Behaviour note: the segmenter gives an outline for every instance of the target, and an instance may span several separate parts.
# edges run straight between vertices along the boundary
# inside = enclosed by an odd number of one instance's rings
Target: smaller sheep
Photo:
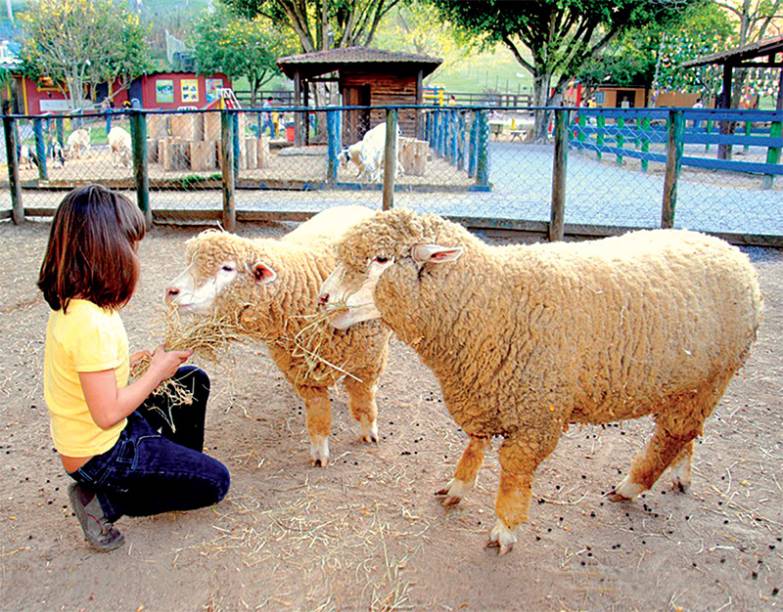
[[[79,159],[90,151],[90,125],[73,131],[68,137],[66,144],[66,154],[68,159]]]
[[[501,473],[496,505],[497,520],[489,539],[502,555],[513,548],[517,527],[527,519],[534,471],[553,450],[563,430],[571,423],[598,424],[653,415],[656,425],[652,438],[610,497],[614,501],[630,499],[652,487],[664,470],[671,466],[676,488],[688,487],[693,444],[736,371],[745,361],[760,321],[762,301],[756,274],[746,255],[718,238],[681,230],[644,231],[591,242],[491,247],[460,226],[430,214],[421,216],[406,209],[383,212],[349,230],[338,248],[338,266],[321,289],[320,304],[340,306],[332,322],[339,330],[379,318],[418,353],[439,379],[448,411],[471,438],[452,479],[440,492],[444,505],[455,505],[473,486],[492,436],[504,437],[499,453]]]
[[[108,135],[108,143],[111,151],[112,159],[112,165],[115,167],[129,167],[131,161],[132,149],[131,136],[126,130],[118,126],[114,126],[110,131]]]
[[[356,178],[358,178],[363,176],[365,172],[365,168],[361,157],[362,143],[360,141],[340,151],[339,158],[342,166],[346,168],[351,161],[356,166],[357,170]]]
[[[52,166],[55,168],[63,168],[65,164],[65,157],[63,149],[58,141],[54,140],[51,145],[50,154],[52,161]]]
[[[359,425],[361,439],[367,442],[378,442],[376,383],[385,365],[390,333],[376,321],[344,331],[335,330],[322,320],[320,330],[323,334],[316,348],[301,342],[307,327],[313,324],[314,305],[321,284],[334,266],[337,241],[352,225],[374,214],[370,209],[354,206],[332,208],[322,212],[280,239],[249,239],[209,229],[186,243],[187,266],[167,290],[166,300],[184,311],[211,313],[215,309],[220,317],[236,321],[242,335],[265,342],[274,361],[305,404],[307,429],[310,437],[312,463],[325,468],[329,459],[328,439],[331,429],[329,390],[346,373],[343,383],[348,396],[349,409]],[[317,350],[321,360],[314,369],[311,350]],[[339,370],[327,364],[336,364]]]

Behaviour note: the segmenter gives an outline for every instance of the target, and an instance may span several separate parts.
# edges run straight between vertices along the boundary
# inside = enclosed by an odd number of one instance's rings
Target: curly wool
[[[309,316],[314,313],[319,287],[334,266],[336,242],[353,222],[367,216],[368,210],[361,207],[344,208],[332,215],[322,213],[317,223],[306,222],[280,239],[248,239],[224,232],[208,230],[189,240],[186,247],[193,277],[199,285],[212,276],[223,262],[231,260],[237,264],[241,276],[216,299],[216,306],[221,313],[239,313],[240,331],[247,336],[266,342],[272,358],[291,384],[297,387],[330,387],[344,374],[323,362],[334,363],[360,380],[374,380],[379,376],[385,365],[390,334],[379,322],[371,322],[343,332],[327,327],[328,339],[319,349],[320,361],[314,366],[297,347],[296,337],[310,322]],[[268,286],[257,282],[250,271],[256,262],[264,262],[277,272],[277,279]]]
[[[358,273],[373,256],[395,257],[400,263],[385,272],[376,286],[375,301],[382,318],[403,341],[413,346],[439,378],[450,414],[469,435],[512,435],[521,428],[540,427],[547,437],[567,422],[600,423],[664,412],[671,399],[723,374],[735,372],[744,361],[759,324],[762,300],[755,271],[744,254],[719,239],[683,230],[651,230],[590,242],[494,247],[486,245],[460,226],[435,216],[400,210],[379,214],[348,232],[339,249],[339,260]],[[464,247],[464,255],[454,263],[426,266],[420,271],[409,255],[412,245],[429,243]],[[702,421],[707,415],[669,415],[674,420]]]

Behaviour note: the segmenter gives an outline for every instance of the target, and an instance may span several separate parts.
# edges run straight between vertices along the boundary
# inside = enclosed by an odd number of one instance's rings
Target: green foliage
[[[193,47],[198,71],[202,73],[222,72],[234,79],[244,77],[248,79],[253,99],[261,86],[280,73],[275,61],[281,56],[290,53],[295,47],[295,43],[291,36],[272,26],[268,19],[261,17],[250,19],[235,16],[221,8],[213,13],[207,13],[196,23],[193,36],[190,42]]]
[[[276,24],[281,25],[285,24],[298,38],[302,51],[309,52],[326,49],[359,45],[369,46],[372,42],[380,22],[402,0],[224,0],[234,13],[251,19],[260,16],[266,17]]]
[[[86,92],[89,97],[94,97],[96,85],[120,78],[123,86],[127,87],[132,79],[145,72],[151,64],[145,29],[137,16],[110,0],[32,0],[28,10],[19,17],[24,35],[20,54],[25,75],[36,79],[47,77],[70,97],[72,105],[76,108],[82,108]]]
[[[659,52],[664,42],[686,35],[694,39],[714,41],[727,38],[731,35],[733,28],[726,14],[713,2],[701,2],[691,6],[669,20],[661,22],[655,22],[625,32],[612,42],[598,55],[588,60],[576,74],[576,78],[590,87],[602,83],[610,83],[622,86],[640,85],[651,86],[656,76],[656,68],[659,63]]]

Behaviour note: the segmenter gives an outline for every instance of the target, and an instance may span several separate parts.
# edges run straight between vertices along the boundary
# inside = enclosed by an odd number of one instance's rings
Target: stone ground
[[[310,468],[301,404],[259,345],[237,347],[231,364],[208,368],[214,381],[207,428],[208,451],[228,465],[233,479],[228,497],[215,508],[118,522],[127,539],[126,547],[105,555],[89,551],[66,502],[67,479],[51,447],[41,389],[41,365],[47,309],[34,286],[50,225],[34,222],[19,227],[0,223],[0,245],[5,256],[0,272],[0,455],[0,609],[5,610],[353,610],[406,608],[456,610],[772,610],[783,605],[783,441],[780,431],[780,398],[783,379],[783,253],[774,250],[748,249],[759,271],[766,302],[765,319],[746,366],[733,381],[697,447],[693,487],[687,495],[672,493],[666,477],[635,503],[612,504],[605,497],[652,429],[647,419],[603,427],[572,428],[537,473],[530,523],[521,529],[519,545],[503,559],[482,545],[492,524],[498,467],[495,453],[489,453],[476,489],[458,507],[445,512],[432,493],[447,481],[466,441],[444,409],[437,383],[412,351],[395,341],[379,393],[381,443],[374,448],[359,443],[341,391],[334,393],[333,464],[326,469]],[[182,244],[197,228],[156,228],[141,245],[142,279],[136,296],[122,314],[133,348],[152,347],[160,336],[163,289],[182,267]],[[242,225],[239,232],[248,236],[279,236],[284,226]]]

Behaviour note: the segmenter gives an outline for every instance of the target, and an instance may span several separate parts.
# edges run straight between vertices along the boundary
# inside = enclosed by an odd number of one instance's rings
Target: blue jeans
[[[222,463],[202,452],[204,424],[209,387],[209,379],[203,371],[193,366],[182,366],[173,378],[178,380],[193,392],[194,402],[189,405],[177,405],[164,398],[150,396],[129,418],[115,445],[103,454],[94,457],[70,476],[79,483],[95,492],[107,519],[112,522],[123,516],[144,516],[175,510],[186,510],[212,505],[223,499],[230,485],[229,471]]]

